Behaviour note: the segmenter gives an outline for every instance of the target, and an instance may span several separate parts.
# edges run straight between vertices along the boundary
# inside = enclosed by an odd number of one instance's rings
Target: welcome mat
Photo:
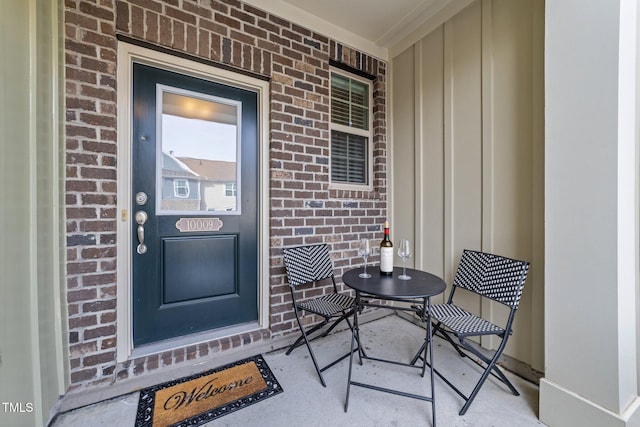
[[[161,384],[141,390],[136,418],[136,427],[166,427],[199,426],[229,413],[236,411],[282,392],[282,388],[260,354],[209,371]]]

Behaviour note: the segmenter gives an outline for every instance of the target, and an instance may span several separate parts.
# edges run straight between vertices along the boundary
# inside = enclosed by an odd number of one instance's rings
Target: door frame
[[[117,179],[117,243],[117,362],[123,362],[130,359],[208,341],[266,328],[269,324],[269,179],[269,81],[250,76],[124,42],[118,40],[117,101],[118,112]],[[258,321],[226,328],[199,333],[134,348],[133,344],[132,297],[132,268],[131,261],[132,241],[130,221],[132,220],[131,185],[132,174],[131,161],[132,122],[131,118],[133,62],[140,63],[253,91],[258,94],[258,230]]]

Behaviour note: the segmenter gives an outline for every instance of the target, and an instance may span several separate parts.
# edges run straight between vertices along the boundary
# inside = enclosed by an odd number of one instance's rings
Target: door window
[[[237,192],[239,180],[239,159],[241,135],[241,104],[232,100],[220,98],[157,84],[159,117],[158,131],[157,188],[157,213],[162,215],[189,214],[240,214],[240,196]]]

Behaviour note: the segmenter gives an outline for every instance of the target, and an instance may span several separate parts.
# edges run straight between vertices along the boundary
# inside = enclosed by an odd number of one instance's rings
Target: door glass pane
[[[169,214],[210,213],[215,215],[240,213],[240,187],[238,174],[241,106],[239,102],[158,85],[159,110],[159,143],[157,205],[159,214]]]

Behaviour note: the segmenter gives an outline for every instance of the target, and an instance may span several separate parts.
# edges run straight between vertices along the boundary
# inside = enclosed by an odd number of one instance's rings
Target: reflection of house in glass
[[[162,193],[161,210],[168,211],[233,211],[237,209],[236,204],[237,189],[236,178],[236,162],[231,162],[183,157],[177,158],[172,155],[163,152],[162,185]]]
[[[162,173],[162,189],[161,210],[168,211],[195,211],[200,210],[200,186],[199,182],[200,178],[197,173],[192,170],[183,162],[169,154],[163,152]]]
[[[200,177],[200,190],[202,195],[202,199],[200,209],[210,211],[235,211],[237,208],[236,202],[237,196],[236,169],[236,162],[180,157],[179,160],[186,165]]]

